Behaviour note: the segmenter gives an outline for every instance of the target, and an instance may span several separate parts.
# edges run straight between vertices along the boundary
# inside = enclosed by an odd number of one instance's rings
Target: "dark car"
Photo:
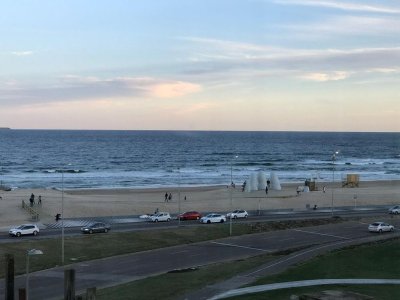
[[[190,212],[186,212],[178,216],[179,219],[182,220],[199,220],[202,216],[199,212],[195,211],[188,211]]]
[[[89,234],[101,232],[107,233],[111,228],[109,224],[104,223],[100,222],[96,222],[81,228],[81,232],[84,233],[89,233]]]

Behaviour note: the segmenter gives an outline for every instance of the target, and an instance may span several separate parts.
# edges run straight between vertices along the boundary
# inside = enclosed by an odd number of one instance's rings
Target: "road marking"
[[[188,252],[188,250],[182,250],[184,251],[179,251],[171,253],[172,254],[178,254]]]
[[[266,252],[272,252],[272,251],[264,249],[250,247],[237,245],[233,244],[224,243],[216,242],[210,242],[210,243],[226,246],[242,248],[254,250]]]
[[[297,229],[293,229],[293,231],[301,232],[305,233],[316,234],[314,235],[328,236],[342,239],[346,239],[349,240],[350,238],[339,236],[327,234],[315,232],[302,230]]]
[[[284,241],[296,239],[294,237],[290,237],[290,238],[281,239],[278,241]]]

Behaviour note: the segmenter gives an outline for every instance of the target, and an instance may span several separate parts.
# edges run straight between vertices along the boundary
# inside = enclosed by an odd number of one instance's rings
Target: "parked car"
[[[200,219],[201,224],[202,223],[222,223],[226,221],[226,217],[224,215],[215,213],[212,213],[205,216]]]
[[[95,222],[81,228],[81,232],[84,233],[89,233],[89,234],[102,232],[107,233],[111,228],[112,227],[108,224],[101,222]]]
[[[171,219],[171,217],[169,213],[167,212],[159,212],[159,213],[152,215],[149,220],[153,222],[165,221],[169,222]]]
[[[19,237],[22,235],[34,235],[34,236],[38,235],[40,230],[39,229],[37,225],[33,224],[23,224],[17,227],[9,229],[9,235],[11,236],[15,236]]]
[[[232,212],[227,214],[226,216],[228,219],[231,218],[235,219],[240,218],[247,218],[248,216],[248,214],[246,210],[236,210]]]
[[[394,226],[388,224],[383,222],[375,222],[371,224],[369,224],[368,229],[371,232],[377,232],[381,233],[387,231],[394,231]]]
[[[389,213],[392,214],[396,214],[396,215],[400,213],[400,206],[398,205],[397,205],[393,207],[388,210]]]
[[[202,216],[199,212],[195,211],[188,211],[190,212],[186,212],[180,215],[178,215],[177,219],[184,220],[199,220]]]

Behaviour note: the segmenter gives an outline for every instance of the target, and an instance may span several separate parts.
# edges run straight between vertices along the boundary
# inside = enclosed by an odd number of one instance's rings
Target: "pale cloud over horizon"
[[[368,12],[379,13],[396,14],[400,14],[400,9],[376,5],[368,5],[362,4],[346,1],[335,1],[313,0],[274,0],[274,2],[278,4],[289,5],[295,5],[310,6],[323,7],[343,10],[348,11],[355,11]]]
[[[400,2],[367,0],[362,3],[331,0],[314,1],[310,0],[205,1],[180,5],[179,1],[134,3],[118,0],[119,5],[111,5],[106,1],[99,1],[96,7],[77,0],[72,0],[54,15],[54,2],[44,0],[40,12],[34,4],[6,4],[0,14],[3,24],[3,47],[0,46],[0,121],[0,127],[27,128],[124,129],[267,130],[322,130],[399,131],[400,97],[398,90],[400,67]],[[388,110],[378,111],[375,106],[377,102]],[[308,118],[312,109],[313,118]]]

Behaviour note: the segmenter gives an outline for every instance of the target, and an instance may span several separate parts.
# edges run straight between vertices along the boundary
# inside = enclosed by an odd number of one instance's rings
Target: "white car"
[[[23,224],[17,227],[9,229],[9,235],[11,236],[15,236],[19,237],[22,235],[32,235],[37,236],[35,235],[39,234],[39,228],[34,224]]]
[[[206,224],[215,223],[223,223],[226,221],[226,217],[224,215],[215,213],[212,213],[205,216],[200,219],[200,223],[208,223]]]
[[[398,205],[397,205],[393,207],[388,210],[389,213],[392,214],[396,214],[396,215],[400,213],[400,206]]]
[[[228,219],[231,218],[235,219],[240,218],[247,218],[248,216],[248,214],[246,210],[236,210],[232,212],[227,214],[226,216]]]
[[[369,224],[368,229],[371,232],[377,232],[381,233],[387,231],[385,232],[394,231],[394,226],[388,224],[383,222],[375,222],[371,224]]]
[[[150,217],[150,221],[154,222],[165,221],[169,222],[171,220],[171,216],[170,215],[168,212],[160,212],[151,216]]]

